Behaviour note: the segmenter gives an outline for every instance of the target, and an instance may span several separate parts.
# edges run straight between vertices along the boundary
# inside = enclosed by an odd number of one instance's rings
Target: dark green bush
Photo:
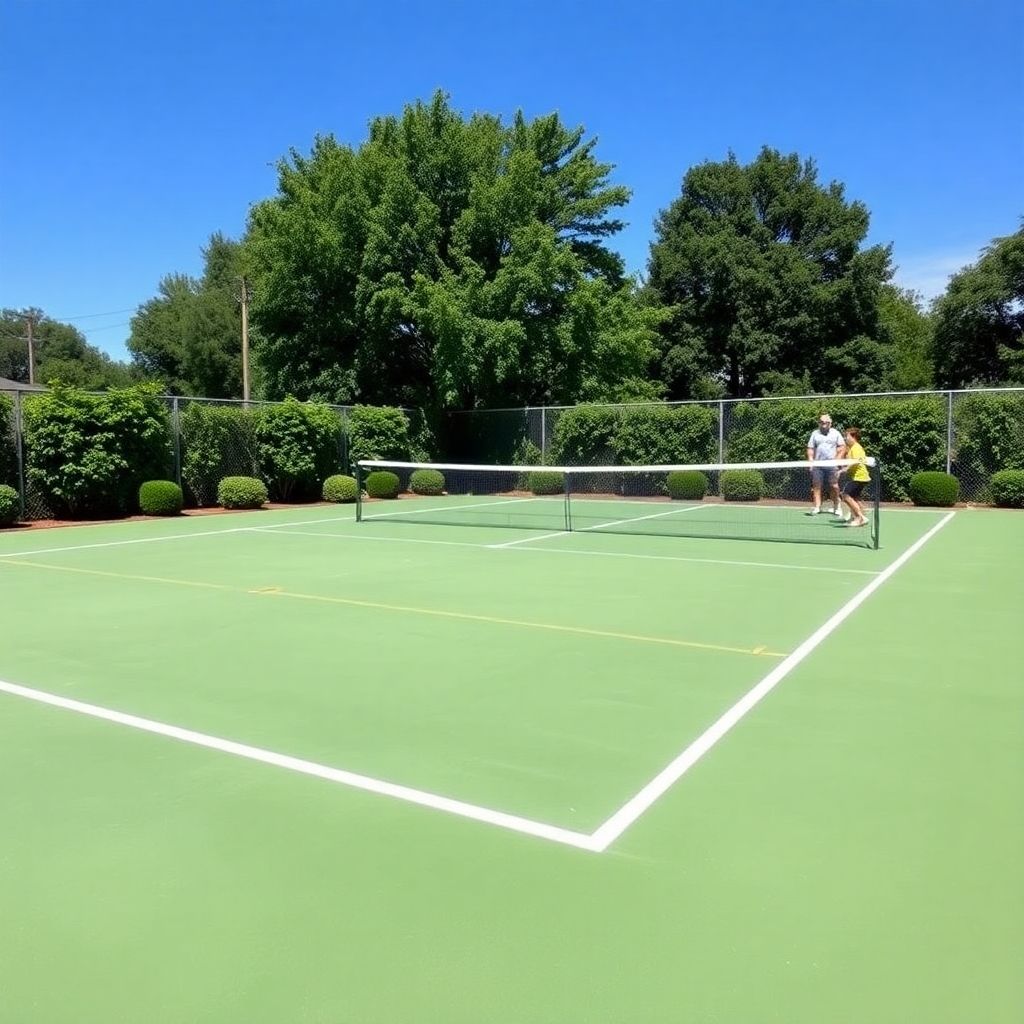
[[[397,474],[389,471],[375,471],[366,476],[365,487],[368,497],[382,499],[393,499],[397,497],[401,488],[401,481]]]
[[[613,406],[581,405],[561,412],[555,425],[551,442],[550,457],[555,464],[571,466],[601,465],[615,462],[615,457],[612,448],[612,440],[621,419],[621,410]]]
[[[324,481],[322,492],[323,500],[338,503],[350,503],[356,500],[358,493],[357,481],[352,477],[345,475],[332,475]]]
[[[917,506],[949,507],[955,504],[959,495],[959,481],[951,475],[937,471],[923,471],[913,475],[908,483],[912,502]]]
[[[164,480],[145,481],[141,486],[139,492],[139,507],[144,515],[153,516],[175,516],[181,513],[183,506],[183,494],[181,489],[175,482]]]
[[[260,480],[252,477],[240,476],[233,476],[222,479],[218,486],[218,501],[225,509],[254,509],[262,507],[268,501],[268,493],[265,484]]]
[[[556,471],[542,471],[538,470],[529,473],[527,483],[528,489],[535,495],[550,495],[564,493],[564,474]]]
[[[349,458],[353,463],[360,460],[393,460],[408,461],[410,456],[410,422],[404,411],[395,407],[378,407],[358,405],[349,411],[347,424],[348,434]]]
[[[282,403],[261,407],[256,414],[255,438],[260,476],[268,481],[270,494],[278,501],[305,501],[319,497],[322,480],[340,465],[341,457],[342,419],[327,406],[315,403],[303,403],[289,397]]]
[[[0,484],[15,484],[17,480],[17,453],[15,445],[14,401],[7,395],[0,392]]]
[[[180,413],[182,476],[190,503],[201,507],[217,504],[217,483],[227,475],[254,475],[258,470],[255,435],[257,410],[239,405],[212,405],[200,402],[189,402]]]
[[[410,476],[410,490],[416,494],[434,496],[442,495],[445,487],[445,478],[441,472],[428,469],[417,469]]]
[[[653,465],[709,462],[717,450],[717,411],[701,405],[645,405],[625,408],[611,441],[611,447],[617,463],[625,465]]]
[[[708,492],[708,479],[705,474],[699,471],[690,470],[688,471],[675,471],[668,474],[667,481],[667,489],[671,498],[679,500],[702,500]]]
[[[32,395],[23,405],[28,477],[45,503],[56,517],[87,518],[127,514],[135,510],[139,487],[143,481],[167,475],[172,466],[172,442],[168,411],[157,384],[140,384],[95,395],[55,381],[47,392]]]
[[[765,495],[765,483],[761,472],[754,470],[728,470],[722,472],[721,477],[722,496],[725,501],[757,501]]]
[[[13,526],[18,518],[20,510],[20,504],[18,492],[14,488],[0,483],[0,528]]]
[[[954,434],[953,468],[964,489],[964,497],[974,500],[995,497],[985,493],[984,484],[1000,470],[1024,470],[1024,393],[997,393],[956,394],[953,406]]]
[[[990,489],[994,503],[999,507],[1010,508],[1024,508],[1024,470],[1007,469],[997,472],[992,477],[990,483]]]

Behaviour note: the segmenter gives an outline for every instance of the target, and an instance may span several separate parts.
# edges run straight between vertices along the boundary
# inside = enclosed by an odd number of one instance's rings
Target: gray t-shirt
[[[808,448],[813,450],[815,460],[831,460],[836,458],[838,448],[844,444],[843,437],[837,429],[833,427],[826,432],[816,429],[809,437]]]

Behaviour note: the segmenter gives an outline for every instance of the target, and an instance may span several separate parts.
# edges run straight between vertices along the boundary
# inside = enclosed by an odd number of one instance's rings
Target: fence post
[[[945,470],[947,474],[951,473],[952,452],[953,444],[953,393],[951,390],[947,392],[947,427],[946,450],[946,465]]]
[[[718,404],[719,408],[718,425],[718,460],[719,464],[724,463],[724,412],[725,404],[723,400],[719,400]]]
[[[181,463],[181,438],[179,408],[179,400],[176,395],[172,400],[172,421],[174,437],[175,480],[179,487],[182,486]]]
[[[541,419],[541,463],[546,462],[547,447],[546,436],[546,406],[540,407]]]
[[[17,462],[19,502],[19,520],[24,521],[26,517],[26,493],[24,455],[23,440],[21,391],[15,391],[15,410],[14,414],[15,432],[15,442]]]

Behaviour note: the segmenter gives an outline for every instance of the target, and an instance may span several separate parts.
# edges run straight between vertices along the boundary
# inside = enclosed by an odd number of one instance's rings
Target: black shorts
[[[843,484],[843,493],[855,500],[859,498],[864,488],[868,482],[849,479]]]

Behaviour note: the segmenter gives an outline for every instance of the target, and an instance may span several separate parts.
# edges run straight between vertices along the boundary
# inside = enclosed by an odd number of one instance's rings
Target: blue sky
[[[122,357],[131,314],[169,271],[200,272],[200,248],[214,230],[240,236],[249,205],[275,192],[274,162],[293,147],[305,152],[318,132],[355,144],[364,138],[367,120],[444,88],[459,110],[534,116],[554,110],[599,138],[598,156],[617,165],[614,179],[634,189],[626,230],[614,242],[633,271],[644,269],[655,215],[675,197],[688,166],[733,152],[749,161],[764,143],[816,159],[822,180],[839,180],[872,211],[871,242],[892,242],[899,282],[932,296],[993,237],[1015,231],[1024,212],[1024,5],[1008,0],[678,0],[674,2],[408,2],[178,0],[175,4],[105,0],[0,0],[0,33],[7,55],[0,72],[0,306],[41,306],[49,315],[74,321],[96,345]]]

